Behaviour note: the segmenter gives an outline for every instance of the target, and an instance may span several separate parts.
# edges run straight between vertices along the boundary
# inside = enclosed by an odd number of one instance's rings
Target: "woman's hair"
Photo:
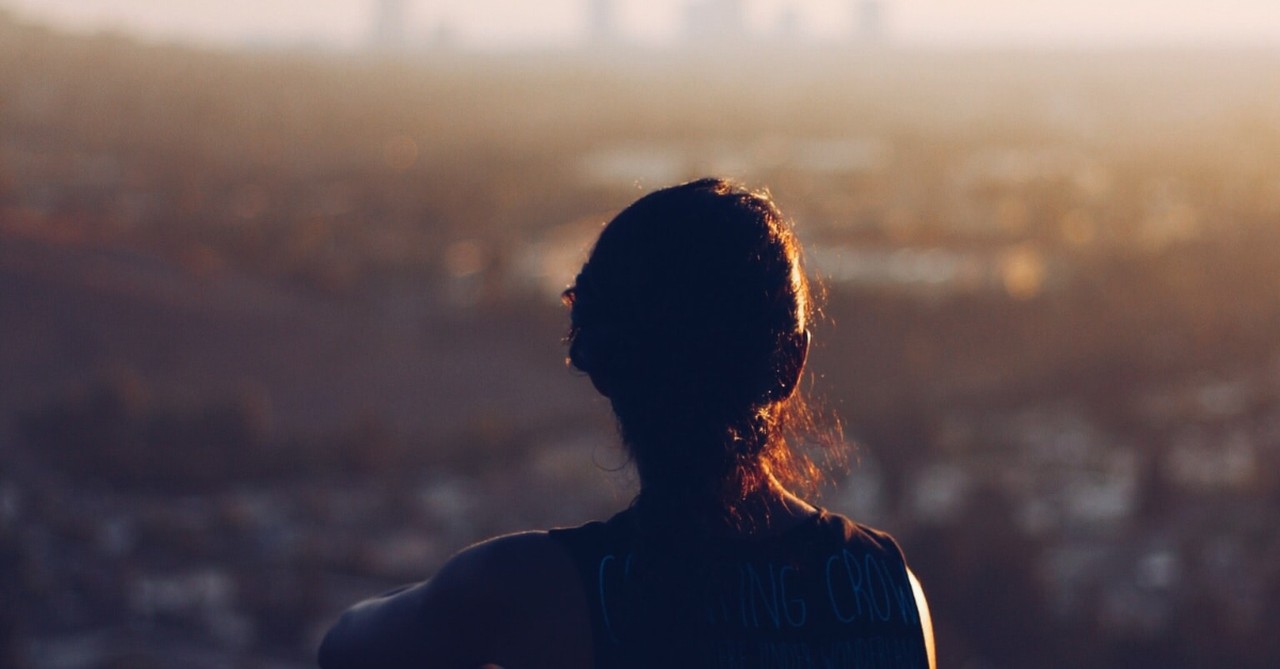
[[[737,522],[739,503],[773,476],[789,488],[813,493],[819,470],[794,443],[806,438],[832,445],[839,437],[819,434],[803,397],[796,387],[807,349],[809,324],[815,307],[792,228],[768,195],[720,179],[704,179],[652,192],[625,209],[606,225],[574,284],[562,295],[572,314],[567,338],[569,363],[586,373],[612,404],[624,442],[641,476],[639,506],[685,513],[698,510],[724,514],[721,519]]]

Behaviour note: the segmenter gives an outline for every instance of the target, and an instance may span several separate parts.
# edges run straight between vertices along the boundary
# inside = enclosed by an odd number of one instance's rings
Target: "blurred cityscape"
[[[802,0],[784,0],[762,25],[755,25],[751,2],[747,0],[690,0],[677,3],[674,47],[682,48],[720,48],[747,44],[796,47],[817,37],[811,28],[813,8]],[[412,52],[456,46],[456,31],[446,19],[424,28],[414,16],[415,3],[410,0],[371,0],[372,27],[366,45],[370,49],[385,52]],[[636,46],[639,37],[627,20],[627,2],[623,0],[584,0],[579,8],[582,28],[578,45],[589,48],[611,50]],[[847,45],[874,45],[884,39],[886,31],[886,0],[836,0],[843,10],[834,13],[843,20],[842,29],[836,31],[836,39]]]
[[[896,534],[931,598],[942,666],[969,669],[1038,667],[1280,667],[1280,318],[1280,51],[941,51],[861,48],[625,54],[431,52],[418,59],[286,52],[232,53],[138,43],[117,35],[68,36],[0,15],[0,668],[308,667],[323,629],[353,600],[430,573],[455,550],[494,533],[582,522],[625,506],[634,490],[604,402],[563,364],[564,315],[557,300],[604,220],[649,189],[712,173],[768,187],[796,225],[827,296],[815,337],[813,391],[843,423],[854,453],[820,503]]]

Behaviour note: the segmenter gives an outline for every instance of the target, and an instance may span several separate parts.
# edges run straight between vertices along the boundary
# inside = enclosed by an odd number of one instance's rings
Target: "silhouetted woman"
[[[812,490],[818,469],[791,444],[817,432],[797,388],[806,361],[812,303],[793,232],[769,197],[721,180],[706,179],[654,192],[632,204],[607,225],[564,300],[571,309],[569,359],[612,404],[623,441],[639,473],[641,491],[631,506],[610,519],[576,528],[506,535],[464,549],[422,584],[361,603],[345,613],[320,646],[323,668],[540,667],[771,667],[924,668],[933,666],[932,630],[923,593],[891,537],[811,505],[790,492]]]

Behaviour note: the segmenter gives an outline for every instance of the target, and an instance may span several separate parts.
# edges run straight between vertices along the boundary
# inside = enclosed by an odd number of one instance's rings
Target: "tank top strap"
[[[592,627],[594,666],[598,668],[627,667],[617,636],[613,631],[606,602],[607,595],[618,574],[626,574],[632,558],[630,547],[632,542],[630,510],[624,510],[607,521],[593,521],[578,527],[553,529],[548,532],[549,537],[564,547],[573,560],[585,593]]]

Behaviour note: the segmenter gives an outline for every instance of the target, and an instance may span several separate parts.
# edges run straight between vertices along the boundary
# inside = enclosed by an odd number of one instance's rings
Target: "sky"
[[[1280,0],[883,0],[887,38],[901,44],[1100,46],[1155,45],[1240,45],[1280,47]],[[351,48],[363,44],[372,30],[374,0],[47,0],[0,0],[0,5],[29,18],[75,30],[115,30],[167,41],[189,41],[226,45],[255,44],[308,44]],[[407,32],[414,37],[449,33],[457,43],[479,47],[513,47],[570,44],[582,38],[586,0],[405,0],[409,5]],[[836,39],[851,30],[854,0],[747,0],[749,26],[764,31],[785,12],[793,10],[814,40]],[[684,6],[695,0],[618,0],[627,32],[637,41],[659,44],[675,37]]]

